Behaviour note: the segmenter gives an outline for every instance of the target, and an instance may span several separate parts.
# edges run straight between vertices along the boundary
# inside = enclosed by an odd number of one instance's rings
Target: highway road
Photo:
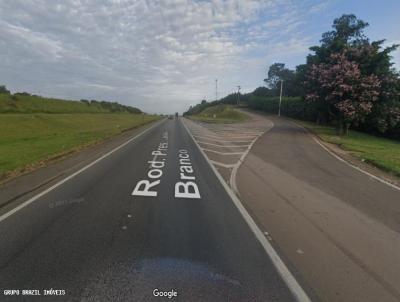
[[[73,301],[156,301],[169,299],[158,296],[167,291],[177,301],[295,301],[294,297],[260,242],[254,234],[227,192],[186,130],[180,119],[162,121],[138,137],[126,143],[116,150],[66,179],[62,183],[29,201],[11,212],[2,213],[0,217],[0,301],[7,301]],[[30,290],[31,297],[21,296],[23,290]],[[20,295],[7,296],[4,294],[16,294],[18,289]]]

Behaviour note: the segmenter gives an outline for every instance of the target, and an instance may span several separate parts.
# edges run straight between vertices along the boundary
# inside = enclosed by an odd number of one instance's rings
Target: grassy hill
[[[75,114],[0,114],[0,180],[6,178],[11,175],[17,175],[24,171],[28,171],[43,165],[52,160],[73,152],[130,129],[158,119],[159,117],[151,115],[120,113],[116,114],[108,113],[99,113],[95,114],[87,113],[77,113]]]
[[[94,100],[90,101],[86,100],[76,101],[48,98],[32,95],[25,93],[20,93],[10,94],[0,93],[0,113],[119,113],[123,112],[128,113],[142,113],[139,109],[134,107],[122,105],[115,102],[96,101]]]
[[[115,102],[81,100],[81,101],[64,100],[31,95],[27,93],[19,93],[11,94],[4,86],[0,86],[0,181],[47,164],[47,163],[129,129],[134,128],[158,119],[159,116],[143,114],[138,108],[122,105]]]
[[[203,110],[197,114],[189,116],[190,118],[206,122],[225,123],[231,123],[244,121],[248,119],[248,116],[245,114],[235,110],[234,106],[222,104],[207,107]]]

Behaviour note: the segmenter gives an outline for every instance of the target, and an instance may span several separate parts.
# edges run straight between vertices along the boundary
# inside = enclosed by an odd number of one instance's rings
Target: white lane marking
[[[362,173],[376,180],[393,188],[400,191],[400,187],[385,180],[366,171],[354,165],[337,155],[328,148],[321,143],[318,138],[316,138],[314,134],[313,134],[306,128],[301,125],[296,123],[296,122],[289,120],[288,121],[305,130],[317,144],[334,157],[338,160],[344,163]]]
[[[243,141],[229,140],[222,140],[219,138],[218,137],[214,139],[212,138],[207,137],[207,136],[194,135],[192,136],[208,140],[215,141],[223,142],[236,143],[251,143],[252,140]]]
[[[284,263],[281,259],[278,254],[269,242],[265,237],[252,218],[244,207],[239,199],[235,194],[229,187],[225,182],[199,145],[192,135],[184,122],[182,122],[186,130],[193,141],[200,151],[206,161],[235,205],[246,222],[253,233],[261,244],[273,263],[277,271],[288,287],[294,296],[297,301],[302,302],[311,302],[311,300]]]
[[[191,158],[187,149],[180,149],[178,152],[178,156],[179,160],[178,161],[180,174],[180,181],[175,183],[175,191],[174,198],[201,199],[200,191],[195,181],[196,178],[194,174],[194,170],[192,165]]]
[[[219,135],[236,136],[257,136],[261,133],[264,133],[262,132],[246,132],[240,131],[238,132],[236,128],[235,130],[225,131],[220,131],[214,130],[213,132]],[[237,132],[234,132],[235,131]],[[233,132],[235,133],[232,133]]]
[[[240,195],[239,191],[237,187],[236,178],[237,172],[242,163],[252,147],[259,137],[263,135],[263,133],[262,133],[256,137],[251,143],[247,149],[243,154],[233,169],[230,178],[230,185],[234,191],[237,195]],[[265,132],[269,131],[274,125],[271,121],[272,125],[271,128],[267,129]]]
[[[258,136],[260,133],[256,134],[250,134],[252,135],[246,134],[242,134],[238,132],[237,133],[227,132],[221,133],[217,133],[214,131],[210,131],[209,129],[207,133],[206,134],[204,130],[199,130],[201,131],[194,130],[193,133],[193,135],[197,136],[198,135],[202,135],[215,138],[221,138],[226,137],[235,139],[241,139],[245,138],[254,137]],[[209,132],[212,132],[211,135]]]
[[[235,164],[227,164],[211,160],[209,161],[215,165],[221,166],[225,168],[233,168],[237,165]]]
[[[202,149],[207,152],[211,152],[222,155],[241,155],[244,153],[242,152],[221,152],[209,149],[203,148]]]
[[[203,144],[219,147],[228,148],[235,148],[239,147],[240,148],[247,147],[250,145],[230,145],[214,144],[205,142],[198,140],[198,143]]]
[[[12,215],[41,197],[63,184],[76,176],[91,167],[97,163],[125,146],[131,142],[162,123],[165,122],[165,118],[152,126],[146,129],[134,137],[128,140],[105,154],[74,173],[65,178],[47,189],[29,199],[16,207],[12,209],[8,212],[0,216],[0,222],[1,222]]]
[[[237,187],[236,180],[237,172],[244,159],[258,138],[266,132],[270,130],[274,125],[272,121],[272,126],[268,129],[263,132],[258,132],[259,134],[252,141],[248,141],[251,143],[247,146],[248,148],[241,153],[242,155],[236,164],[234,164],[231,166],[228,167],[233,169],[232,170],[230,176],[229,183],[234,192],[239,196],[241,196]],[[228,155],[221,152],[220,152],[204,148],[202,150],[212,152],[223,155]],[[198,141],[199,144],[203,143],[205,142]],[[196,137],[201,137],[199,136],[193,135]],[[241,146],[245,146],[247,145],[240,145],[241,148]],[[239,155],[239,151],[237,154]],[[221,163],[220,166],[222,166]],[[213,144],[208,144],[211,145]],[[229,154],[230,155],[233,153]]]
[[[236,135],[220,134],[221,135],[217,135],[216,137],[229,139],[249,139],[249,140],[253,139],[258,135]]]
[[[147,178],[141,180],[137,182],[130,196],[140,196],[155,197],[159,194],[156,188],[152,189],[160,184],[163,175],[163,171],[166,165],[166,158],[168,154],[168,132],[166,131],[162,136],[162,138],[157,148],[150,153],[153,155],[153,160],[148,161],[149,165],[147,173]],[[162,159],[156,160],[159,157],[163,157]]]

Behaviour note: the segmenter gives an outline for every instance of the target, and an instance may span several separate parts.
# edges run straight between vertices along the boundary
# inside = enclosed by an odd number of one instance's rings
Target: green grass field
[[[107,103],[103,104],[99,102],[88,102],[86,103],[79,101],[66,100],[50,98],[25,94],[15,94],[13,95],[0,93],[0,113],[75,113],[110,113],[119,111],[126,112],[130,112],[127,110],[137,110],[130,113],[140,113],[140,110],[132,107],[124,106],[114,103]]]
[[[324,141],[338,145],[343,149],[350,152],[357,157],[397,176],[400,176],[400,142],[388,139],[378,137],[355,131],[349,131],[349,136],[338,136],[335,129],[332,127],[318,125],[313,123],[295,120],[296,122],[302,125],[316,134]]]
[[[26,169],[30,167],[38,166],[42,162],[69,152],[76,150],[127,130],[158,119],[158,116],[135,114],[120,113],[114,114],[110,113],[104,114],[105,113],[89,114],[85,113],[67,114],[0,114],[0,178],[5,178],[8,174]]]
[[[244,121],[248,119],[247,115],[235,110],[233,106],[229,105],[217,105],[208,107],[196,115],[188,116],[192,119],[201,121],[205,122],[216,123],[229,123],[240,122]]]

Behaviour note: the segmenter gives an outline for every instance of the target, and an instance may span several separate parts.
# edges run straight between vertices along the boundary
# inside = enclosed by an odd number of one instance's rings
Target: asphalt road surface
[[[320,301],[386,301],[391,302],[400,301],[400,190],[379,181],[339,160],[322,148],[304,129],[285,119],[268,116],[268,120],[274,123],[273,127],[255,143],[238,171],[237,184],[243,202],[259,223],[260,228],[266,229],[281,252],[281,257],[285,257],[287,263],[291,263],[316,293]]]
[[[169,299],[154,296],[154,292],[176,292],[178,296],[171,299],[181,301],[293,301],[294,299],[269,258],[183,126],[181,120],[165,120],[144,134],[9,216],[0,216],[0,301],[156,301]],[[41,291],[41,296],[21,296],[23,290]],[[13,292],[7,290],[20,290],[20,296],[4,296]],[[44,290],[53,296],[44,296]]]

